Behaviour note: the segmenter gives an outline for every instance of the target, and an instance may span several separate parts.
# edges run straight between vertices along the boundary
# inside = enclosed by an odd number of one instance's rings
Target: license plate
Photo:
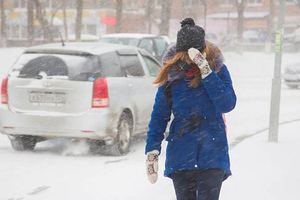
[[[65,104],[65,93],[59,92],[30,92],[29,96],[29,100],[31,103],[35,103],[52,104]]]

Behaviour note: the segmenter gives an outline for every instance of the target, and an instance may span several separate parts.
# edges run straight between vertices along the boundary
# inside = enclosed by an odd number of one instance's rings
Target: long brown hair
[[[187,51],[182,51],[180,52],[176,52],[174,56],[164,62],[162,67],[159,73],[156,78],[153,82],[155,84],[162,85],[166,83],[168,79],[168,71],[169,71],[171,67],[177,67],[174,69],[180,71],[181,69],[177,66],[174,64],[179,60],[181,60],[188,63],[188,64],[192,64],[192,62],[188,55]],[[216,69],[216,59],[218,55],[222,55],[220,49],[213,44],[209,42],[206,42],[206,47],[202,53],[206,52],[206,60],[207,60],[209,64],[211,69]],[[199,86],[201,82],[201,73],[199,70],[194,76],[194,78],[190,81],[189,86],[194,88]]]

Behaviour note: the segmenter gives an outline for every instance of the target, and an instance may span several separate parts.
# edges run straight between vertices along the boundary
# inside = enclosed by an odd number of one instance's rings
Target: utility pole
[[[278,141],[279,118],[280,108],[281,85],[281,68],[282,58],[283,38],[284,28],[285,6],[285,0],[279,0],[280,4],[279,5],[279,16],[277,22],[277,26],[275,44],[275,57],[274,76],[272,80],[272,84],[271,105],[270,112],[269,133],[269,142],[273,142],[277,143]]]
[[[267,52],[271,52],[272,48],[272,34],[274,30],[273,24],[274,20],[274,12],[275,4],[274,0],[269,0],[269,10],[268,23],[267,40],[265,44],[265,51]]]

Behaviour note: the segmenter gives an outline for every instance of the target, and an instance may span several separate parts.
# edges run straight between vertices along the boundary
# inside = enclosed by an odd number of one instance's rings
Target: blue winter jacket
[[[204,79],[202,81],[201,85],[196,88],[192,88],[187,85],[190,78],[184,78],[177,81],[171,86],[172,100],[171,106],[164,92],[166,85],[160,86],[157,91],[147,135],[146,148],[146,153],[153,150],[161,151],[161,143],[164,138],[164,134],[172,112],[174,117],[171,123],[168,136],[165,138],[168,142],[166,153],[165,171],[164,175],[168,177],[174,172],[183,170],[208,169],[215,168],[224,170],[226,175],[224,180],[231,174],[229,157],[228,152],[228,144],[226,134],[225,125],[223,120],[222,113],[226,113],[230,111],[235,107],[236,101],[236,97],[229,72],[226,66],[223,63],[218,74],[214,71]],[[200,122],[192,129],[187,126],[194,116],[200,118]]]

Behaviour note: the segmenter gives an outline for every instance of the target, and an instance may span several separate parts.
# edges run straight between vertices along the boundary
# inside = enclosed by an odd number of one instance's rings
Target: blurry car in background
[[[81,34],[80,41],[83,42],[97,42],[99,41],[99,37],[95,35],[85,34]],[[74,34],[69,34],[68,37],[68,41],[71,42],[75,42],[76,40],[76,35]],[[55,39],[58,41],[60,41],[59,38]]]
[[[247,30],[243,32],[243,40],[244,42],[257,43],[265,43],[267,39],[267,32],[263,30],[257,29],[253,29],[255,30]]]
[[[68,43],[64,46],[55,44],[33,47],[26,50],[13,66],[8,75],[2,79],[0,113],[0,132],[9,136],[12,146],[16,150],[33,150],[37,142],[57,137],[78,138],[83,138],[88,140],[92,152],[104,147],[113,155],[122,155],[128,153],[131,139],[135,135],[146,132],[152,106],[155,91],[152,82],[159,70],[159,62],[145,50],[134,47],[104,43]]]
[[[297,28],[290,33],[289,34],[285,34],[284,37],[285,41],[286,41],[293,44],[294,46],[294,50],[296,51],[300,51],[300,27]]]
[[[221,40],[219,46],[224,50],[230,50],[235,49],[237,44],[238,44],[238,39],[236,34],[228,34],[224,36]]]
[[[294,32],[294,40],[296,47],[297,50],[300,51],[300,28],[297,28]]]
[[[163,55],[170,43],[170,42],[167,36],[160,36],[149,34],[144,34],[124,33],[119,33],[115,34],[108,34],[104,35],[100,38],[100,42],[104,42],[118,44],[135,46],[146,50],[147,51],[159,61],[161,61]]]
[[[283,78],[286,84],[289,88],[294,88],[294,89],[299,87],[300,85],[300,63],[293,63],[295,64],[291,64],[285,67],[285,72],[284,70]]]

